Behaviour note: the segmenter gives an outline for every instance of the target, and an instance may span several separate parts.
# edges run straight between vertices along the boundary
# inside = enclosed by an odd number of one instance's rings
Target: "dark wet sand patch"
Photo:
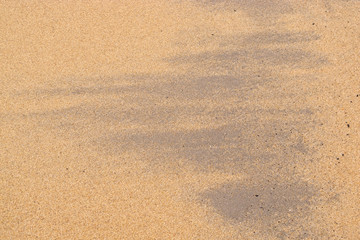
[[[207,190],[201,194],[201,197],[209,202],[216,212],[234,224],[239,224],[252,226],[256,226],[257,235],[269,236],[269,234],[273,235],[281,239],[285,239],[291,235],[297,239],[305,239],[311,236],[311,228],[304,220],[309,216],[312,199],[316,196],[316,188],[305,182],[296,182],[266,181],[262,178],[248,183],[231,183],[223,185],[217,188]]]

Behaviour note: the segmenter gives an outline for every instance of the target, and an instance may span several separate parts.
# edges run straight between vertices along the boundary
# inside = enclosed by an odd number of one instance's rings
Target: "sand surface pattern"
[[[24,1],[0,1],[0,239],[345,239],[360,240],[360,123],[360,0],[252,0],[40,1]]]

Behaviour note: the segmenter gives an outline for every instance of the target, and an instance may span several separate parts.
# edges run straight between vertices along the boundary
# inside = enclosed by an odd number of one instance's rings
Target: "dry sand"
[[[346,0],[220,0],[82,1],[29,1],[0,1],[0,207],[0,239],[355,239],[360,239],[359,152],[360,74],[360,1]]]

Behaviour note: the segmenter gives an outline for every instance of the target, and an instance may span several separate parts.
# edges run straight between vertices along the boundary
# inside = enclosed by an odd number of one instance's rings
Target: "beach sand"
[[[0,221],[0,239],[355,239],[360,239],[360,125],[357,116],[360,112],[360,1],[323,0],[303,1],[281,0],[256,1],[246,0],[222,0],[80,1],[0,1]]]

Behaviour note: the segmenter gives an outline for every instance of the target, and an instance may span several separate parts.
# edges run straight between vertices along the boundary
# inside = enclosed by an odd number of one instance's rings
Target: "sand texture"
[[[246,239],[250,240],[291,239],[333,239],[360,240],[360,0],[232,0],[54,1],[0,1],[0,239]]]

